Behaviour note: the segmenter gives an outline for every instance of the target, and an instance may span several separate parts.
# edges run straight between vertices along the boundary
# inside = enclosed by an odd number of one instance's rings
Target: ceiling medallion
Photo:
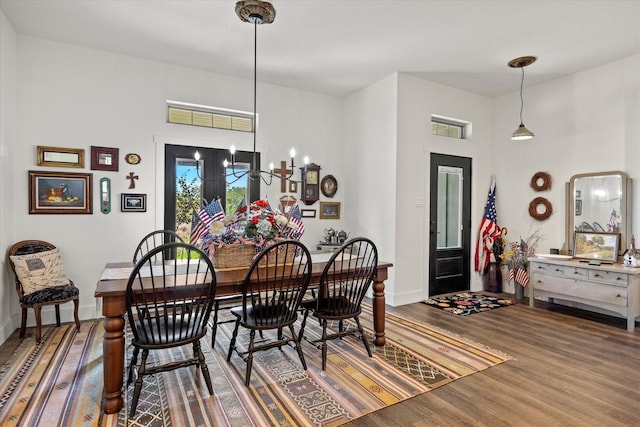
[[[534,63],[537,59],[535,56],[522,56],[524,57],[519,57],[512,60],[508,62],[508,66],[512,68],[522,68],[530,65]]]
[[[275,18],[275,10],[271,3],[258,0],[248,0],[244,1],[238,1],[236,4],[235,11],[238,17],[244,22],[248,22],[260,24],[269,24],[273,22]]]

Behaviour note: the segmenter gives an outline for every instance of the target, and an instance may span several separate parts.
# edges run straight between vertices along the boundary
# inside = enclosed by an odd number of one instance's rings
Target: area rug
[[[515,300],[481,294],[473,293],[460,293],[453,295],[436,296],[428,299],[423,302],[428,305],[448,312],[456,315],[465,316],[488,311],[507,306],[516,304]]]
[[[510,359],[508,355],[424,324],[392,315],[386,315],[386,344],[383,348],[372,346],[374,357],[369,359],[361,342],[350,337],[330,342],[326,372],[321,369],[321,352],[309,342],[302,342],[308,369],[303,371],[295,349],[287,347],[256,353],[250,387],[244,385],[245,364],[236,354],[228,364],[226,357],[231,325],[220,325],[215,348],[210,347],[210,337],[203,346],[214,387],[214,396],[209,396],[201,374],[193,368],[180,369],[146,378],[135,418],[127,419],[127,410],[111,415],[101,415],[103,321],[83,322],[79,333],[71,326],[45,327],[42,344],[36,345],[32,336],[26,338],[9,362],[0,369],[0,426],[24,425],[123,426],[170,426],[187,425],[210,426],[337,426],[369,413],[441,386],[460,378],[491,367]],[[172,359],[190,348],[152,353],[155,362]],[[308,322],[305,335],[311,339],[319,337],[320,329],[316,322]],[[360,317],[371,341],[372,318],[368,310]],[[124,396],[128,408],[133,386],[126,389]],[[249,338],[246,333],[238,339]]]

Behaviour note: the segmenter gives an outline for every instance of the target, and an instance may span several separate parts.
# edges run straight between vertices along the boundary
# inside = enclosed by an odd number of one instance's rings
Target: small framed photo
[[[302,209],[301,212],[301,217],[306,218],[315,218],[316,216],[316,210],[314,209]]]
[[[121,212],[146,212],[147,203],[146,202],[147,194],[139,194],[121,193]]]
[[[581,216],[582,214],[582,200],[576,199],[575,202],[575,216]]]
[[[84,168],[84,162],[85,150],[83,149],[67,148],[44,146],[37,146],[37,165],[40,166],[65,167]]]
[[[340,202],[320,202],[320,219],[340,219]]]
[[[575,231],[574,238],[573,256],[576,258],[613,263],[617,261],[619,251],[620,233],[588,232]]]
[[[91,170],[112,171],[118,172],[119,168],[119,149],[117,148],[91,146]]]
[[[75,173],[67,172],[29,171],[29,214],[92,214],[92,173]]]
[[[298,189],[298,183],[295,181],[289,181],[289,192],[293,193],[297,193]]]

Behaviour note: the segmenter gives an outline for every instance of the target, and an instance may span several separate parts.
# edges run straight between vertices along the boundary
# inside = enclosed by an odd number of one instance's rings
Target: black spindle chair
[[[362,237],[352,239],[346,242],[332,255],[323,271],[320,281],[317,299],[310,301],[305,301],[302,305],[304,315],[298,339],[302,341],[307,318],[310,312],[321,321],[322,329],[322,338],[310,342],[320,346],[322,350],[322,369],[326,370],[327,348],[327,341],[333,339],[351,335],[357,332],[364,345],[369,357],[373,357],[359,320],[361,312],[361,303],[373,280],[377,267],[378,259],[377,248],[371,240]],[[336,332],[327,332],[328,321],[338,321],[338,328]],[[344,321],[352,318],[356,323],[356,327],[346,327]]]
[[[200,340],[206,333],[216,291],[216,276],[211,260],[199,249],[183,242],[175,242],[156,247],[142,257],[135,266],[129,278],[126,293],[126,299],[128,319],[133,335],[132,344],[134,348],[129,373],[128,384],[132,383],[140,349],[142,355],[136,378],[130,413],[132,417],[135,413],[145,376],[193,365],[200,368],[210,394],[214,394],[209,372],[201,347]],[[193,345],[193,357],[178,361],[147,367],[147,359],[150,351],[189,345]],[[180,257],[166,258],[170,253],[177,253]]]
[[[174,242],[185,242],[175,231],[169,230],[155,230],[142,238],[134,253],[133,260],[134,264],[138,262],[142,257],[158,246]]]
[[[303,353],[293,326],[296,321],[299,306],[306,291],[311,277],[311,259],[308,249],[297,240],[284,240],[276,243],[262,250],[253,261],[243,281],[243,304],[230,310],[236,319],[235,326],[229,347],[227,361],[231,360],[232,355],[235,350],[246,362],[245,386],[249,386],[254,352],[266,350],[276,347],[280,348],[291,341],[294,345],[304,369],[307,368]],[[240,326],[249,329],[250,340],[247,351],[242,351],[235,346]],[[268,330],[277,330],[277,337],[271,340],[267,337],[257,344],[255,340],[256,331],[262,332]],[[290,332],[288,337],[282,333],[286,326]]]

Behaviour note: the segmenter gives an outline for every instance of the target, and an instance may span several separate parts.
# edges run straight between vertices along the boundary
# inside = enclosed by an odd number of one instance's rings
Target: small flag
[[[202,235],[206,234],[212,222],[217,221],[221,221],[225,215],[221,203],[219,199],[215,199],[209,204],[201,208],[197,215],[194,213],[190,238],[190,244],[196,244]]]

